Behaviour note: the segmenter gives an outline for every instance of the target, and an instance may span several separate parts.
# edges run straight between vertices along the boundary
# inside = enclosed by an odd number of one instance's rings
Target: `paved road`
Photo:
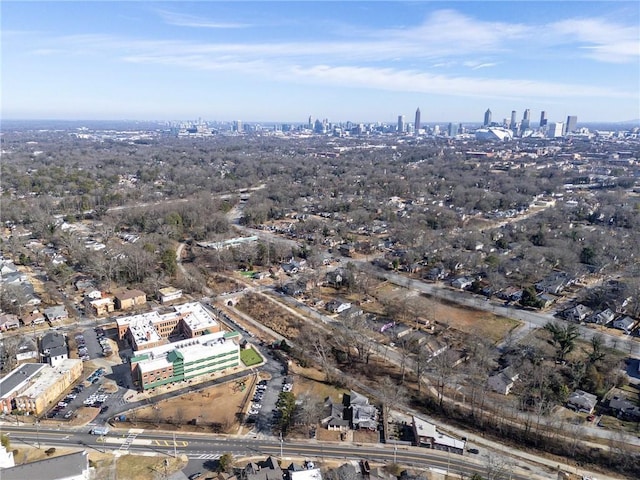
[[[185,455],[192,459],[214,459],[225,453],[231,453],[235,456],[265,456],[272,455],[283,459],[290,458],[320,459],[325,458],[351,460],[365,459],[373,462],[396,463],[425,468],[435,468],[457,474],[470,476],[474,473],[487,474],[489,469],[494,470],[500,468],[509,473],[510,478],[520,480],[542,478],[549,478],[505,464],[498,465],[467,456],[456,455],[429,449],[378,444],[374,446],[358,444],[326,444],[311,442],[267,440],[255,438],[214,437],[187,433],[148,432],[136,429],[111,431],[105,436],[97,436],[82,432],[63,431],[41,428],[8,426],[2,429],[9,435],[13,445],[26,444],[35,447],[66,447],[73,446],[91,449],[124,453],[153,453],[164,456]]]

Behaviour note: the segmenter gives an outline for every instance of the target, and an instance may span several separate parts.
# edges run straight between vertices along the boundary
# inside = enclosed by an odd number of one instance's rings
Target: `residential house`
[[[549,294],[559,295],[571,282],[569,275],[565,272],[554,272],[546,277],[542,280],[534,285],[538,292],[551,293]]]
[[[32,326],[41,324],[45,322],[45,318],[44,314],[36,310],[35,312],[22,316],[22,321],[23,325],[28,326]]]
[[[426,273],[425,278],[432,281],[442,280],[447,277],[447,273],[444,267],[435,267],[431,269]]]
[[[346,419],[344,414],[345,408],[342,403],[335,403],[330,397],[326,397],[324,404],[324,414],[321,423],[324,426],[329,430],[345,431],[349,429],[350,423],[348,419]]]
[[[354,319],[363,315],[364,313],[365,312],[361,309],[356,307],[352,307],[348,309],[343,311],[339,314],[339,315],[338,319],[343,321],[350,320]]]
[[[623,317],[613,321],[613,327],[617,329],[622,330],[628,335],[633,331],[636,321],[628,316]]]
[[[340,313],[351,308],[351,304],[352,303],[335,299],[326,304],[326,308],[329,312],[334,313]]]
[[[138,306],[146,304],[146,294],[139,290],[117,289],[113,294],[115,301],[115,307],[120,310],[128,310]]]
[[[18,363],[25,362],[30,360],[39,358],[39,353],[36,341],[30,337],[24,337],[18,347],[18,350],[15,356]]]
[[[90,289],[86,291],[85,290],[84,297],[85,299],[90,301],[92,300],[96,300],[102,298],[102,293],[100,290],[94,289]]]
[[[50,323],[67,319],[69,315],[66,309],[63,305],[59,305],[51,307],[44,309],[44,314],[47,319]]]
[[[98,316],[106,315],[115,311],[115,305],[113,297],[105,297],[89,301],[89,305],[95,315]]]
[[[299,282],[292,281],[287,283],[283,285],[280,289],[284,294],[291,296],[297,296],[303,294],[305,291],[304,285]]]
[[[83,292],[93,290],[95,289],[95,285],[93,281],[93,280],[87,278],[83,278],[78,280],[75,282],[75,287],[77,291]]]
[[[503,395],[508,395],[515,384],[519,377],[519,374],[514,371],[512,367],[507,367],[496,374],[489,377],[487,383],[490,388],[495,392],[499,393]]]
[[[346,276],[345,272],[341,269],[337,269],[326,273],[326,283],[331,286],[335,288],[342,286],[344,279],[345,281]]]
[[[352,429],[363,429],[376,430],[378,426],[378,411],[374,405],[369,404],[369,399],[366,397],[352,390],[343,396],[343,405],[347,406],[350,418],[349,418]]]
[[[554,304],[556,300],[556,297],[551,294],[547,293],[541,293],[537,295],[538,300],[542,302],[542,308],[547,308]]]
[[[63,334],[56,332],[47,332],[40,341],[40,354],[43,363],[47,363],[53,367],[55,367],[68,358],[67,338]]]
[[[162,304],[166,304],[179,299],[182,297],[183,293],[181,289],[177,289],[173,287],[169,286],[169,287],[162,288],[158,290],[158,298]]]
[[[473,280],[469,278],[465,277],[458,277],[451,282],[451,286],[455,288],[463,290],[468,288],[473,284]]]
[[[19,319],[17,315],[6,313],[0,315],[0,331],[5,331],[15,329],[17,329],[20,325]]]
[[[519,302],[522,297],[523,291],[521,288],[510,286],[497,293],[498,297],[504,300],[515,302]]]
[[[443,353],[448,349],[448,345],[440,340],[434,335],[429,335],[424,343],[424,348],[429,352],[432,359]]]
[[[601,325],[606,325],[613,321],[616,317],[616,313],[609,308],[606,309],[594,314],[587,319],[587,321]]]
[[[640,407],[623,396],[615,395],[609,400],[609,409],[619,418],[625,420],[637,421],[640,420]]]
[[[571,393],[567,401],[567,407],[573,410],[586,413],[591,414],[595,408],[597,404],[597,396],[580,390],[576,390]]]
[[[257,462],[251,462],[242,470],[241,478],[248,480],[283,480],[284,473],[281,468],[276,458],[270,456],[265,461]]]
[[[303,466],[293,463],[285,470],[284,475],[284,480],[322,480],[322,475],[320,469],[315,467],[314,463],[310,461],[305,461]]]
[[[565,319],[579,323],[584,321],[592,312],[588,307],[582,304],[579,304],[575,306],[564,311],[562,314]]]

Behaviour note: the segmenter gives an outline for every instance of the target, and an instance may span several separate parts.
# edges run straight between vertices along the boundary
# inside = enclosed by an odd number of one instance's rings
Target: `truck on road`
[[[90,434],[95,435],[107,435],[110,429],[106,426],[102,426],[104,427],[94,427],[90,430]]]

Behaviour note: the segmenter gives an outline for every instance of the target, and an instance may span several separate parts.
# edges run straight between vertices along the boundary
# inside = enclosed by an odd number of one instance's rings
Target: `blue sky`
[[[579,121],[620,121],[640,118],[640,6],[639,2],[551,1],[524,2],[512,1],[437,2],[293,2],[61,1],[55,2],[3,1],[1,5],[2,33],[2,117],[14,119],[190,119],[303,122],[311,115],[333,121],[394,122],[401,113],[410,121],[417,106],[421,108],[423,122],[452,121],[481,121],[485,110],[490,107],[495,121],[509,116],[516,109],[519,120],[527,107],[536,122],[542,109],[551,121],[563,121],[569,114],[578,116]]]

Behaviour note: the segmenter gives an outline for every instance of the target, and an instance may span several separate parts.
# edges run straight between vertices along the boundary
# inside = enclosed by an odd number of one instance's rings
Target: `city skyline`
[[[2,115],[4,119],[129,119],[133,120],[205,118],[300,122],[311,114],[334,121],[393,122],[401,115],[409,118],[419,105],[423,124],[438,121],[481,122],[488,106],[496,119],[508,118],[510,111],[545,112],[549,121],[560,122],[574,114],[583,122],[613,122],[640,119],[640,43],[638,33],[640,8],[636,2],[421,2],[416,3],[346,2],[193,2],[59,2],[4,2],[2,9],[3,76]]]

